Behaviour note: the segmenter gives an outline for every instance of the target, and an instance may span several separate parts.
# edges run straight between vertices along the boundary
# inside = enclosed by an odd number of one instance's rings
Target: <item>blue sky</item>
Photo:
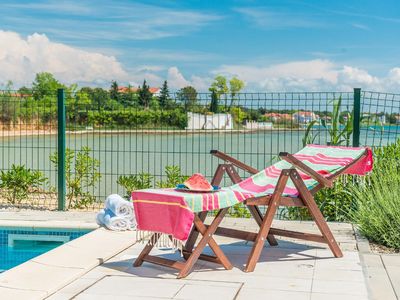
[[[10,79],[17,85],[28,84],[36,71],[51,71],[64,81],[93,85],[107,85],[112,78],[124,83],[139,84],[145,76],[152,85],[159,85],[163,79],[168,79],[174,89],[190,84],[204,90],[216,74],[223,74],[228,77],[237,76],[246,81],[248,90],[295,90],[348,89],[356,85],[371,89],[386,89],[398,91],[400,82],[400,1],[391,0],[379,1],[286,1],[167,1],[43,1],[5,1],[0,2],[0,47],[0,67],[7,71],[0,78],[0,83]],[[8,47],[12,40],[13,47]]]

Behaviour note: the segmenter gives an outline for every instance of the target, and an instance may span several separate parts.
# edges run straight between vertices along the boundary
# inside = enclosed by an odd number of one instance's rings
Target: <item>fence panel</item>
[[[136,93],[120,93],[116,95],[102,89],[86,89],[76,92],[66,92],[66,155],[65,174],[67,183],[66,209],[96,209],[101,207],[106,196],[112,193],[125,194],[125,189],[118,183],[119,177],[147,173],[151,175],[150,185],[155,186],[167,180],[166,166],[179,166],[183,175],[190,175],[195,172],[204,173],[210,180],[219,162],[208,151],[215,149],[225,152],[258,169],[264,168],[275,161],[280,151],[295,152],[303,147],[303,139],[310,121],[318,120],[310,129],[309,140],[319,144],[325,144],[332,141],[332,136],[327,129],[331,129],[335,100],[341,99],[341,117],[342,122],[353,111],[354,92],[242,93],[235,95],[218,95],[218,105],[214,105],[216,97],[209,93],[177,93],[162,101],[158,95],[144,99]],[[57,96],[56,91],[40,95],[24,95],[10,91],[2,91],[0,95],[0,159],[0,169],[5,172],[11,170],[13,164],[42,172],[48,180],[30,192],[28,198],[18,203],[11,203],[4,194],[5,188],[0,188],[2,206],[22,205],[32,207],[57,209]],[[399,117],[400,95],[361,91],[360,145],[381,146],[395,140],[399,135]],[[348,136],[344,144],[351,144],[352,136]],[[344,125],[339,125],[337,129],[342,130]],[[386,121],[380,116],[385,115]]]
[[[361,135],[360,137],[362,145],[375,146],[383,146],[393,142],[400,136],[400,94],[384,93],[377,92],[363,91],[361,97]]]
[[[2,207],[15,206],[55,209],[57,208],[57,195],[56,191],[57,181],[57,170],[55,166],[50,160],[50,155],[57,150],[57,104],[56,92],[49,92],[45,95],[41,95],[39,100],[30,95],[25,95],[18,92],[9,90],[0,92],[0,169],[4,174],[0,184],[0,202]],[[35,171],[39,171],[46,179],[45,181],[38,180]],[[30,189],[24,186],[29,182],[37,182]]]

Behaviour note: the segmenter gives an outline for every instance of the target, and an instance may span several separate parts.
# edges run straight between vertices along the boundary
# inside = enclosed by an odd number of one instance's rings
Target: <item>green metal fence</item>
[[[95,209],[101,206],[105,197],[112,193],[125,194],[125,190],[118,182],[119,177],[147,173],[151,185],[156,186],[167,179],[166,166],[179,166],[183,175],[199,172],[211,178],[216,167],[220,162],[209,154],[210,149],[220,149],[259,169],[266,167],[273,162],[280,151],[294,152],[302,148],[307,130],[309,139],[322,145],[332,141],[337,100],[341,99],[337,130],[341,131],[351,123],[352,135],[342,135],[343,144],[379,146],[392,142],[398,137],[400,118],[400,95],[362,91],[356,88],[353,92],[243,93],[235,95],[212,95],[208,93],[184,93],[171,94],[169,98],[160,100],[158,95],[142,99],[135,93],[128,92],[115,95],[100,89],[87,89],[80,92],[52,91],[42,95],[22,95],[12,91],[0,91],[0,125],[2,129],[0,136],[0,169],[6,172],[12,170],[12,164],[40,171],[47,180],[38,187],[30,188],[28,196],[13,203],[1,195],[1,205],[40,207],[54,209],[76,208]],[[144,181],[146,177],[142,175],[133,179]]]

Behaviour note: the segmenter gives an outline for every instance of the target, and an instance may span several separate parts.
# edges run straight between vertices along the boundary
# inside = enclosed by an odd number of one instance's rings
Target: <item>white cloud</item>
[[[212,80],[210,77],[204,77],[193,75],[190,78],[190,80],[187,80],[179,70],[177,67],[172,67],[168,69],[168,73],[167,78],[169,86],[171,89],[176,90],[180,89],[186,86],[192,86],[196,88],[199,92],[207,92]]]
[[[255,91],[320,91],[333,90],[350,91],[356,87],[360,87],[364,89],[391,92],[400,92],[400,68],[394,68],[390,70],[386,76],[381,77],[373,76],[365,70],[350,66],[344,65],[340,65],[329,60],[317,60],[300,61],[271,65],[265,67],[246,65],[225,65],[211,72],[214,74],[222,74],[228,76],[237,76],[246,82],[248,90]]]
[[[168,69],[168,74],[167,79],[170,87],[174,89],[179,89],[184,87],[190,85],[190,82],[186,80],[182,74],[178,69],[177,67],[172,67]]]
[[[246,91],[322,91],[333,90],[350,91],[355,87],[359,87],[369,90],[389,92],[400,92],[400,67],[393,68],[384,76],[374,76],[366,70],[348,65],[341,65],[327,59],[318,59],[267,65],[222,65],[203,76],[193,73],[185,76],[177,65],[170,66],[161,64],[140,65],[134,68],[126,69],[113,55],[106,55],[90,50],[83,50],[49,40],[46,35],[35,33],[25,38],[14,32],[0,31],[0,85],[11,79],[17,87],[24,85],[30,85],[36,73],[41,72],[50,72],[63,83],[70,84],[109,86],[111,80],[117,80],[121,85],[129,83],[134,86],[138,86],[145,78],[150,86],[161,86],[163,81],[167,78],[171,91],[176,90],[188,85],[194,86],[199,92],[207,92],[214,76],[220,74],[230,77],[236,76],[246,82]]]
[[[80,82],[84,83],[99,82],[114,80],[128,81],[128,74],[115,57],[87,51],[71,47],[64,44],[52,42],[43,34],[34,33],[25,39],[16,33],[7,31],[0,31],[0,73],[0,82],[4,82],[8,80],[12,80],[16,86],[25,85],[30,84],[34,78],[35,74],[39,72],[51,72],[61,81],[67,83],[73,83]]]

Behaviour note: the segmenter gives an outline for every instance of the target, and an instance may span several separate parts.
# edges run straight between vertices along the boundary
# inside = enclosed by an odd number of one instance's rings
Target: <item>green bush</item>
[[[1,171],[0,178],[0,187],[2,196],[5,197],[8,202],[12,204],[17,204],[28,197],[29,193],[33,192],[41,186],[46,180],[42,173],[38,171],[34,171],[24,166],[17,166],[13,164],[11,170],[5,171]]]
[[[164,126],[175,127],[183,130],[187,125],[187,116],[185,112],[179,109],[165,111],[159,110],[127,110],[105,111],[104,110],[98,111],[90,111],[88,114],[88,119],[89,123],[98,126],[115,127],[119,126],[138,127],[157,127]]]
[[[343,176],[336,180],[332,188],[325,188],[317,192],[314,197],[316,203],[327,221],[345,222],[350,220],[349,214],[355,207],[355,201],[353,196],[349,189],[354,184],[352,176]],[[310,220],[312,219],[307,208],[289,207],[282,211],[281,217],[291,220]]]
[[[137,175],[122,175],[118,177],[117,183],[125,189],[126,196],[126,199],[130,199],[132,191],[142,189],[152,188],[152,184],[151,183],[154,177],[147,173],[140,173]]]
[[[350,187],[350,191],[353,193],[356,204],[356,208],[350,215],[362,234],[370,240],[382,245],[399,250],[400,248],[400,153],[400,139],[395,143],[385,147],[374,149],[375,163],[373,172],[365,183]]]
[[[95,198],[90,191],[94,188],[96,183],[100,180],[101,176],[99,171],[100,161],[90,156],[91,149],[88,147],[83,147],[77,152],[67,148],[65,162],[67,194],[66,195],[68,203],[67,208],[87,208],[95,202]],[[50,155],[50,160],[57,168],[58,164],[58,157],[57,152]]]
[[[181,184],[182,183],[188,179],[188,176],[183,175],[181,174],[181,170],[179,166],[166,166],[165,169],[166,176],[166,180],[157,182],[156,186],[159,188],[169,188],[176,187],[177,184]]]

